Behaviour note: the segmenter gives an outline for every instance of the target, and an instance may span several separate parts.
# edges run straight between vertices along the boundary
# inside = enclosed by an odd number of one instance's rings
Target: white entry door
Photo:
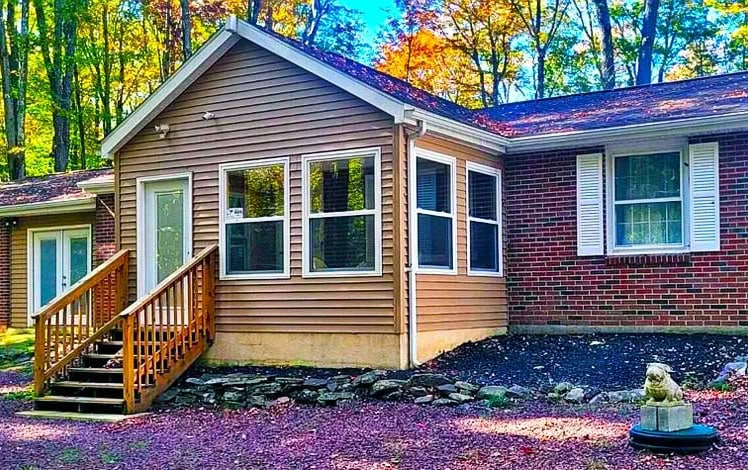
[[[142,196],[138,221],[144,225],[138,227],[139,246],[138,253],[138,288],[140,297],[146,294],[191,258],[191,224],[189,178],[180,178],[145,182],[141,183]]]
[[[33,231],[30,276],[32,311],[36,312],[50,301],[67,290],[90,272],[91,266],[91,244],[89,227],[72,229]]]

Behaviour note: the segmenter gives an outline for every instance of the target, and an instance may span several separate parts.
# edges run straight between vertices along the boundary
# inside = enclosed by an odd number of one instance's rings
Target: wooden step
[[[53,382],[51,386],[55,387],[78,388],[88,388],[111,389],[122,389],[124,388],[123,384],[119,383],[93,382],[71,381],[61,381],[59,382]]]
[[[117,354],[113,354],[91,353],[87,353],[82,355],[82,357],[87,358],[99,360],[108,360],[117,358]]]
[[[122,374],[124,369],[120,368],[108,368],[86,367],[71,367],[68,372],[81,373],[104,374]]]
[[[109,405],[114,406],[121,406],[125,403],[124,399],[112,398],[81,397],[62,396],[55,395],[47,395],[35,399],[35,401],[40,402],[74,403],[81,404]]]

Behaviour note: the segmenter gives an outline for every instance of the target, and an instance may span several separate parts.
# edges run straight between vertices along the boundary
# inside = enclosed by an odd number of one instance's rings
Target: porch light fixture
[[[167,135],[170,130],[170,128],[169,124],[158,124],[156,125],[155,126],[155,131],[160,134],[159,135],[160,139],[165,139]]]

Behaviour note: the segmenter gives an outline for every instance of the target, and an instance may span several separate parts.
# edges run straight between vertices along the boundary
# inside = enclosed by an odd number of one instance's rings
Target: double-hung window
[[[416,210],[418,258],[418,267],[421,272],[456,273],[456,216],[455,159],[419,150],[416,160]]]
[[[288,159],[274,159],[221,166],[221,182],[222,238],[223,244],[222,273],[225,277],[244,278],[268,278],[289,277],[289,228]]]
[[[682,155],[681,151],[629,155],[614,155],[613,160],[613,192],[613,225],[614,249],[623,252],[627,251],[683,249],[686,230],[684,226],[684,181]]]
[[[308,156],[303,158],[304,216],[304,276],[381,275],[381,197],[380,152],[378,148]]]
[[[501,243],[501,177],[500,170],[468,162],[467,167],[467,185],[468,201],[467,219],[468,241],[468,275],[501,275],[502,262]]]

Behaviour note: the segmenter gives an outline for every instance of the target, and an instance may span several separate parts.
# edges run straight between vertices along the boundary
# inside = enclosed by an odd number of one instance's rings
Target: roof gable
[[[445,131],[450,131],[467,139],[475,138],[478,143],[495,149],[503,148],[506,139],[501,137],[495,124],[470,110],[421,90],[403,81],[341,56],[302,46],[299,42],[258,28],[231,16],[225,26],[215,34],[188,60],[147,99],[139,106],[103,140],[101,151],[103,156],[110,157],[121,148],[179,96],[242,38],[268,51],[325,80],[377,108],[393,117],[396,123],[410,122],[415,123],[414,111],[419,111],[423,119],[442,118],[434,122]]]

